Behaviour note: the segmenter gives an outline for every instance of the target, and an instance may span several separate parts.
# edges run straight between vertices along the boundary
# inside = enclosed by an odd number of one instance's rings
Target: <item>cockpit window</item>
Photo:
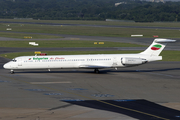
[[[16,62],[18,60],[12,59],[13,62]]]

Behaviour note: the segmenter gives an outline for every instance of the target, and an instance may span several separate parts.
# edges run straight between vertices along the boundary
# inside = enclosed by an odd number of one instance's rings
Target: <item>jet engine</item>
[[[125,66],[133,66],[143,64],[147,62],[147,60],[142,58],[135,58],[127,57],[123,57],[125,58],[121,58],[121,63]]]

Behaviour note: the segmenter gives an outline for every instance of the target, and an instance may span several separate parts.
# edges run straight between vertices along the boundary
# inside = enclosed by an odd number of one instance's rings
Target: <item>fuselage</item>
[[[24,56],[18,57],[7,63],[4,66],[5,69],[53,69],[73,68],[93,68],[91,69],[98,68],[114,68],[132,66],[139,65],[144,63],[156,60],[157,60],[157,58],[153,60],[152,60],[152,57],[149,57],[145,55],[139,54],[98,54],[94,55],[63,55],[43,56]],[[151,59],[147,59],[150,58],[151,58]]]

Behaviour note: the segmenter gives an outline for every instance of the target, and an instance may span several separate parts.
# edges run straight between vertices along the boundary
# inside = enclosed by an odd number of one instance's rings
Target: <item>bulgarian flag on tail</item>
[[[162,46],[158,44],[154,45],[150,48],[153,50],[159,50]]]

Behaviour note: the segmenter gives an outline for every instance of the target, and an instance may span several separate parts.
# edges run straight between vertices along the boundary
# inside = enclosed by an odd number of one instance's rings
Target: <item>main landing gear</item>
[[[99,70],[98,69],[94,69],[94,73],[99,73]]]
[[[9,71],[12,73],[10,74],[14,74],[14,70]]]

